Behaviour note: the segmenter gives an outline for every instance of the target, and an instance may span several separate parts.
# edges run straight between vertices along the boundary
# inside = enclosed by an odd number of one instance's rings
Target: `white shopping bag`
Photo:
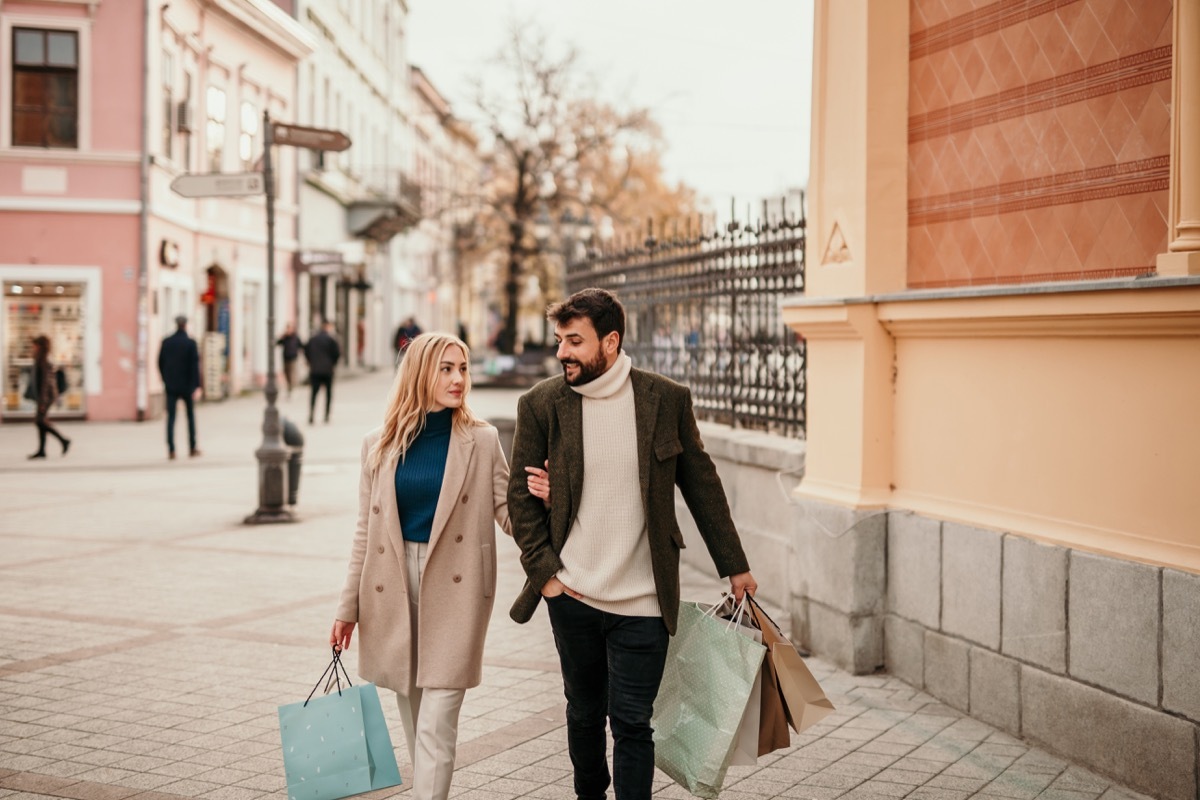
[[[753,766],[757,764],[761,705],[762,673],[761,668],[752,687],[747,706],[736,735],[730,765]],[[760,630],[750,627],[745,624],[741,624],[736,627],[737,632],[761,644],[762,634]]]

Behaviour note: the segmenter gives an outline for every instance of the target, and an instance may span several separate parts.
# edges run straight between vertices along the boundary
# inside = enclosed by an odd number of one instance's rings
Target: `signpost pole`
[[[272,123],[269,112],[264,109],[262,173],[181,175],[171,183],[172,190],[184,197],[241,197],[265,193],[267,228],[266,254],[267,280],[267,371],[264,391],[266,403],[262,428],[263,440],[256,454],[259,464],[259,505],[257,510],[245,519],[246,524],[293,522],[295,517],[285,504],[287,493],[285,470],[291,454],[282,439],[282,425],[276,402],[278,394],[275,364],[275,287],[274,274],[275,252],[275,188],[272,148],[273,144],[322,150],[343,151],[351,146],[351,139],[342,131]]]
[[[265,390],[266,404],[262,429],[263,441],[256,454],[259,464],[259,508],[244,521],[248,524],[292,522],[296,519],[285,504],[286,492],[285,469],[289,453],[282,440],[282,428],[276,401],[278,393],[275,364],[275,298],[274,265],[275,258],[274,215],[275,186],[272,159],[273,129],[268,110],[263,111],[263,175],[266,198],[267,235],[266,255],[267,277],[267,372]]]

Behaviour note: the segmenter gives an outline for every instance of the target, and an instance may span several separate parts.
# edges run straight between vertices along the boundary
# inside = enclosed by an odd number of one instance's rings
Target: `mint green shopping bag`
[[[350,685],[348,674],[344,686],[337,670],[345,672],[336,649],[333,660],[313,690],[326,681],[326,695],[303,702],[280,706],[278,711],[289,800],[336,800],[376,789],[398,785],[402,782],[376,688],[373,684]]]
[[[685,601],[680,606],[677,630],[668,647],[664,672],[652,717],[656,766],[695,796],[712,800],[718,796],[731,760],[740,725],[750,703],[766,651],[764,646],[738,632],[736,624],[709,615],[703,605]]]

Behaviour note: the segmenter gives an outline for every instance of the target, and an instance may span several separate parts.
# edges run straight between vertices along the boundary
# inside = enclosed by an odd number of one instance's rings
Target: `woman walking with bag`
[[[49,408],[58,399],[58,390],[55,371],[49,361],[50,341],[44,334],[33,338],[34,359],[33,372],[30,379],[31,397],[36,403],[35,421],[38,432],[38,451],[28,456],[29,460],[46,458],[45,447],[48,433],[58,438],[64,456],[68,451],[71,441],[62,435],[47,419]]]
[[[418,800],[443,800],[448,796],[455,758],[458,718],[466,690],[481,683],[484,640],[494,601],[496,575],[495,524],[511,534],[507,505],[508,468],[495,428],[477,419],[465,403],[470,386],[468,349],[462,341],[450,335],[431,333],[415,337],[406,349],[391,390],[382,428],[367,435],[362,445],[358,519],[348,573],[329,641],[335,648],[348,649],[356,624],[360,631],[359,674],[366,680],[396,691],[413,770],[412,797]],[[544,470],[529,468],[529,492],[548,501],[550,484]]]

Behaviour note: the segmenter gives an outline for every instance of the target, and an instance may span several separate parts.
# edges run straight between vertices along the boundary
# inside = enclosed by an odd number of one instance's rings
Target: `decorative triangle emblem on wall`
[[[835,221],[827,240],[827,244],[821,259],[822,264],[847,262],[851,260],[851,255],[844,236],[841,231],[839,224]]]

